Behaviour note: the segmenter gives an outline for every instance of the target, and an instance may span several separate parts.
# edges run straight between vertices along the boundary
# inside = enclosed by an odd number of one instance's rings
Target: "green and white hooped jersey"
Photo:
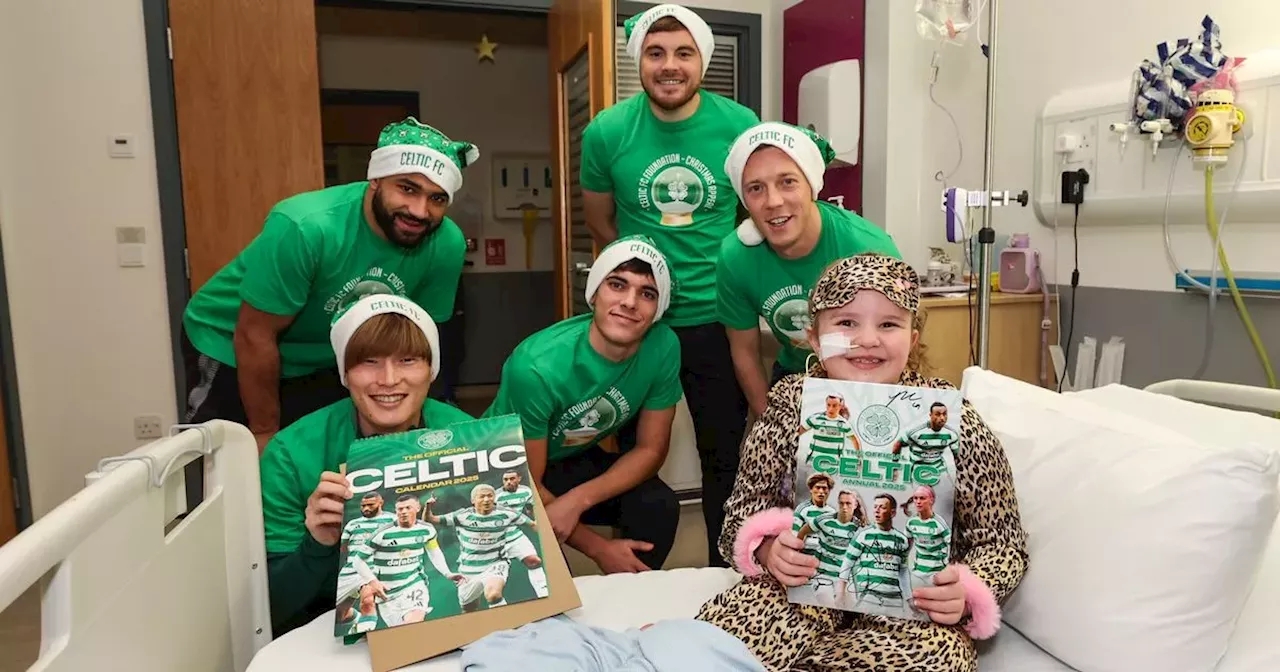
[[[488,514],[480,514],[473,506],[439,516],[441,522],[456,528],[461,551],[459,558],[459,573],[474,574],[495,563],[502,561],[501,553],[506,544],[520,540],[522,535],[517,526],[532,524],[531,519],[519,512],[503,508],[496,508]]]
[[[852,581],[860,593],[869,593],[886,599],[897,599],[902,598],[901,571],[907,559],[908,539],[905,534],[895,529],[883,530],[874,524],[857,533],[849,545],[841,570],[841,578],[848,577],[852,572]]]
[[[912,461],[916,463],[935,465],[943,465],[943,451],[947,448],[957,446],[960,437],[946,425],[937,431],[927,424],[909,433],[904,440],[912,449]]]
[[[839,575],[843,559],[851,539],[858,529],[858,522],[852,519],[848,522],[841,522],[836,514],[825,514],[816,521],[815,526],[818,534],[820,546],[818,573],[831,577],[835,577]]]
[[[508,491],[502,488],[498,489],[496,500],[497,505],[523,513],[526,506],[529,505],[533,496],[532,490],[528,487],[520,484],[514,492]]]
[[[406,528],[396,525],[384,528],[373,534],[366,543],[354,549],[350,556],[358,557],[367,563],[375,576],[385,586],[389,598],[425,581],[424,566],[427,545],[437,540],[437,532],[433,526],[417,521],[412,527]]]
[[[340,543],[349,548],[353,548],[363,544],[380,529],[397,523],[395,515],[389,512],[383,511],[371,518],[362,516],[351,520],[344,526]]]
[[[393,513],[382,511],[371,518],[362,516],[348,522],[344,527],[340,541],[340,548],[347,548],[348,558],[340,573],[340,578],[345,578],[355,573],[351,560],[351,552],[358,547],[366,543],[379,529],[396,524],[396,518]]]
[[[916,556],[913,571],[920,573],[931,573],[940,571],[945,567],[948,560],[951,536],[950,528],[936,514],[926,521],[918,516],[912,516],[906,526],[907,533],[914,541]]]
[[[827,514],[835,515],[835,510],[827,506],[818,506],[809,501],[796,508],[793,515],[792,533],[796,535],[807,522],[814,531],[806,537],[805,542],[806,551],[819,551],[820,545],[817,524],[818,519]]]
[[[813,431],[809,461],[812,462],[813,458],[819,455],[824,455],[839,459],[842,455],[847,438],[854,433],[851,423],[842,417],[832,418],[828,417],[824,411],[812,415],[805,420],[805,426]]]

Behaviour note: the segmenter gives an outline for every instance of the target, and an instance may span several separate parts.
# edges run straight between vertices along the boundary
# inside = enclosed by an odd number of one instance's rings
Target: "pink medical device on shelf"
[[[1040,291],[1042,286],[1038,252],[1030,247],[1029,235],[1025,234],[1013,234],[1010,238],[1009,246],[1000,252],[998,278],[1000,291],[1010,293],[1034,293]]]

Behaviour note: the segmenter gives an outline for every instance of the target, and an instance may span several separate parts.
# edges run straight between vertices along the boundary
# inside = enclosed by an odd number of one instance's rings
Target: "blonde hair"
[[[912,317],[912,328],[917,334],[916,341],[909,353],[906,365],[907,369],[923,375],[927,375],[932,372],[934,368],[927,356],[928,347],[923,341],[924,328],[927,320],[927,309],[922,305]]]
[[[420,357],[430,362],[431,356],[430,346],[425,335],[419,327],[406,316],[396,313],[382,313],[372,317],[358,327],[349,339],[344,356],[344,369],[348,371],[365,359],[396,356],[407,357]]]

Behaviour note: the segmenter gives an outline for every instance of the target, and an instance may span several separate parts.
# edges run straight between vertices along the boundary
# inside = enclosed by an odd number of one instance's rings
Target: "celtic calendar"
[[[534,495],[518,416],[506,415],[430,430],[424,429],[357,440],[349,450],[346,477],[353,494],[346,504],[335,605],[335,635],[350,645],[372,631],[481,611],[549,596],[540,535],[550,530],[536,526]]]
[[[794,484],[795,503],[792,532],[804,542],[805,552],[818,558],[818,571],[808,583],[788,589],[791,602],[915,620],[929,620],[915,605],[914,588],[933,585],[933,576],[949,564],[953,540],[955,486],[955,453],[960,449],[962,400],[959,391],[809,378],[804,383]]]

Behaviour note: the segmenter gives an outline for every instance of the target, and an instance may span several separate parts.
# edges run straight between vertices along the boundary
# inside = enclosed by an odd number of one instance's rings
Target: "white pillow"
[[[1257,445],[1280,453],[1280,420],[1265,415],[1224,409],[1186,401],[1162,394],[1152,394],[1122,385],[1109,385],[1072,394],[1143,418],[1157,418],[1160,423],[1202,440],[1235,442],[1244,445]],[[1272,527],[1257,576],[1231,636],[1229,648],[1215,672],[1253,672],[1259,670],[1280,670],[1280,648],[1277,644],[1273,617],[1274,605],[1280,604],[1280,519]]]
[[[1254,576],[1277,511],[1280,462],[1272,451],[1231,442],[1196,442],[1170,427],[972,367],[965,372],[963,391],[1001,440],[1014,473],[1023,524],[1029,535],[1030,570],[1004,607],[1004,620],[1043,649],[1082,672],[1149,670],[1211,670],[1222,658]]]
[[[1280,420],[1258,413],[1232,410],[1184,400],[1165,394],[1152,393],[1119,384],[1110,385],[1070,393],[1065,396],[1084,399],[1098,405],[1147,419],[1176,431],[1197,441],[1219,445],[1228,444],[1257,446],[1280,452]]]

